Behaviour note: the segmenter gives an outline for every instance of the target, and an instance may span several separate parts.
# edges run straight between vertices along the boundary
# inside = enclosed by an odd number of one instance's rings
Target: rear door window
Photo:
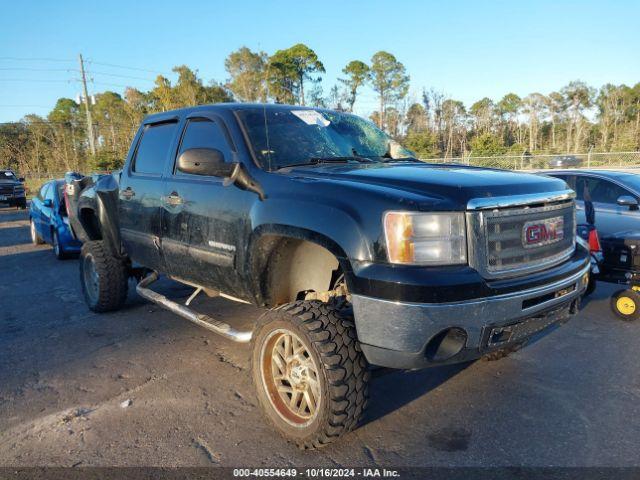
[[[132,171],[137,173],[144,174],[160,175],[163,172],[165,163],[169,155],[169,151],[172,145],[177,129],[177,122],[169,122],[146,126],[136,152],[133,163]]]
[[[623,195],[632,195],[629,191],[618,185],[610,181],[604,179],[592,177],[579,177],[576,182],[576,188],[578,199],[583,200],[587,191],[593,202],[615,205],[619,197]]]

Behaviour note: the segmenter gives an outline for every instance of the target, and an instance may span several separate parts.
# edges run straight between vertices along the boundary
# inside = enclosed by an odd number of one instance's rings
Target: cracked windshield
[[[308,165],[329,162],[342,161],[367,162],[400,159],[412,159],[414,154],[400,145],[370,122],[354,115],[336,112],[320,111],[309,109],[241,109],[237,112],[244,126],[258,161],[264,169],[271,170],[296,165]]]

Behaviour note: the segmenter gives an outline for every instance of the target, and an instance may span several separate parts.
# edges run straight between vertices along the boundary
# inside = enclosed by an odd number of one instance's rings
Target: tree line
[[[602,151],[627,151],[640,149],[640,82],[633,86],[607,84],[597,89],[579,81],[574,81],[557,91],[546,94],[536,92],[523,97],[510,92],[500,99],[482,98],[468,107],[462,102],[434,89],[423,88],[419,96],[409,94],[410,78],[404,65],[391,53],[380,50],[367,61],[356,59],[345,65],[337,82],[325,92],[322,82],[325,67],[314,51],[302,43],[270,54],[243,47],[229,54],[224,63],[228,76],[225,82],[204,82],[195,71],[184,65],[172,69],[177,78],[173,83],[164,75],[157,76],[153,87],[147,91],[127,87],[122,95],[112,91],[97,93],[91,107],[97,151],[95,155],[89,154],[84,106],[69,98],[60,98],[47,116],[27,115],[19,121],[0,124],[0,154],[4,165],[26,173],[42,173],[72,170],[108,170],[120,167],[138,125],[146,114],[193,105],[231,101],[248,102],[271,102],[313,106],[352,112],[367,87],[377,95],[376,108],[370,115],[370,119],[422,158],[501,155],[506,154]]]

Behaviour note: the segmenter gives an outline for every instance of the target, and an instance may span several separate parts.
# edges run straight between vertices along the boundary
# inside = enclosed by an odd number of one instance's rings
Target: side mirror
[[[638,200],[632,196],[628,195],[623,195],[617,198],[617,204],[621,206],[625,206],[629,207],[630,210],[633,210],[638,209]]]
[[[197,175],[221,177],[225,178],[230,176],[237,164],[233,163],[226,163],[223,154],[220,150],[207,148],[192,148],[184,151],[178,159],[177,170],[183,173]]]
[[[26,182],[25,181],[25,178],[24,177],[20,177],[19,179],[18,177],[18,181],[22,183]]]
[[[53,203],[52,199],[45,199],[43,202],[43,206],[48,208],[52,208],[53,207]]]

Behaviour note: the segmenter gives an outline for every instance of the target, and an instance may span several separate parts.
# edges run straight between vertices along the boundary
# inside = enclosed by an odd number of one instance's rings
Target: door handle
[[[165,202],[170,205],[180,205],[183,203],[183,199],[176,193],[178,192],[173,192],[165,198]]]
[[[131,199],[134,195],[135,197],[135,192],[130,188],[132,187],[128,187],[123,191],[121,192],[121,196],[126,199]]]

